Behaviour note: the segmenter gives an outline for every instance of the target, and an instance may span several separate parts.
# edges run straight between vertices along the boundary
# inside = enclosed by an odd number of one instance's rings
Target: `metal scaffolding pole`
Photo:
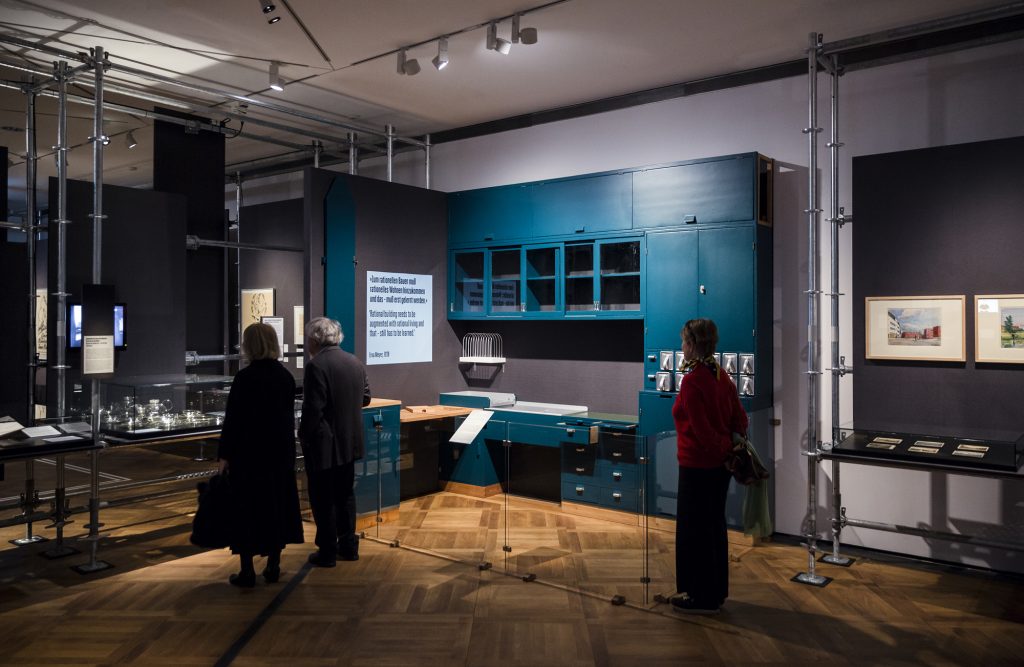
[[[236,334],[236,343],[234,348],[237,352],[241,352],[241,339],[242,308],[241,289],[242,289],[240,264],[241,252],[240,246],[235,248],[235,260],[236,288],[234,296],[236,301],[235,306],[237,315]],[[236,210],[235,233],[235,243],[239,246],[241,245],[241,210],[243,203],[242,177],[240,172],[236,172]]]
[[[55,334],[56,344],[54,348],[56,358],[54,368],[56,372],[56,418],[61,419],[66,416],[66,374],[68,367],[66,363],[67,303],[66,273],[67,269],[67,226],[70,222],[67,217],[67,92],[68,66],[66,62],[62,61],[55,64],[55,74],[58,84],[58,120],[56,153],[58,182],[58,216],[53,222],[57,227],[57,282],[53,295],[57,297]]]
[[[393,169],[394,147],[394,129],[392,125],[388,124],[386,127],[386,179],[389,183],[393,181]]]
[[[358,175],[358,154],[357,135],[354,133],[349,133],[348,137],[349,139],[349,174],[354,175]]]
[[[817,548],[817,484],[819,453],[818,416],[820,384],[818,380],[820,352],[818,297],[818,225],[820,209],[818,205],[817,150],[817,135],[822,129],[818,127],[817,114],[817,81],[818,59],[823,37],[818,33],[810,33],[807,53],[808,69],[808,126],[802,131],[808,136],[808,206],[806,210],[808,230],[807,346],[808,411],[807,430],[807,447],[804,453],[807,459],[808,489],[808,504],[804,524],[804,536],[807,541],[808,557],[808,570],[796,575],[792,580],[802,583],[818,586],[827,585],[831,579],[815,574],[815,556]]]
[[[831,311],[831,421],[831,446],[836,446],[840,441],[840,377],[846,373],[845,358],[840,356],[839,251],[839,230],[843,220],[839,203],[838,149],[843,146],[838,137],[838,124],[839,112],[838,105],[840,69],[838,56],[832,54],[828,61],[831,85],[831,132],[828,147],[830,151],[830,211],[828,220],[830,224],[831,283],[829,292]],[[832,504],[832,553],[822,557],[823,562],[846,567],[853,563],[853,559],[840,554],[840,538],[844,521],[840,481],[841,463],[833,458],[831,462],[833,499]]]
[[[430,135],[428,134],[424,136],[425,168],[425,189],[430,189],[431,185],[431,144]]]
[[[102,283],[102,257],[103,221],[107,217],[103,212],[103,151],[109,139],[103,132],[103,84],[104,70],[108,66],[103,47],[96,46],[91,54],[95,78],[94,91],[94,109],[92,142],[93,146],[93,173],[92,254],[92,282],[97,285]],[[90,542],[89,562],[73,568],[80,573],[85,574],[108,569],[112,565],[97,559],[100,523],[99,516],[100,503],[99,494],[99,447],[90,451],[90,484],[88,536],[84,538]],[[100,445],[100,393],[99,380],[94,377],[91,381],[91,420],[93,443]]]
[[[36,99],[36,95],[30,86],[26,91],[26,128],[25,132],[26,148],[26,212],[24,220],[26,237],[28,280],[28,328],[27,399],[27,423],[33,426],[35,417],[35,384],[38,361],[37,351],[38,341],[36,310],[36,276],[37,260],[36,256],[37,216],[36,188],[37,174]],[[38,492],[35,486],[34,459],[25,459],[25,471],[24,494],[21,503],[26,528],[25,537],[11,540],[12,544],[19,546],[45,541],[44,537],[34,534],[32,517],[40,503]]]

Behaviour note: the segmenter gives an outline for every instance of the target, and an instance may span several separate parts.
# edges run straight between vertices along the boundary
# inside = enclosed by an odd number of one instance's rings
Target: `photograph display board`
[[[242,333],[249,325],[260,322],[263,316],[275,316],[275,292],[273,288],[264,288],[260,289],[241,289],[241,329]]]
[[[36,309],[36,350],[39,360],[47,360],[47,345],[48,343],[47,330],[48,321],[47,316],[47,290],[44,288],[36,290],[36,297],[35,301]]]
[[[866,358],[881,360],[946,361],[966,361],[965,330],[965,295],[941,296],[865,297],[866,317],[865,322]]]
[[[975,358],[976,362],[1001,363],[1024,363],[1024,294],[1012,294],[1008,295],[975,295]]]
[[[432,361],[432,313],[433,303],[432,276],[367,271],[366,365],[426,362]]]

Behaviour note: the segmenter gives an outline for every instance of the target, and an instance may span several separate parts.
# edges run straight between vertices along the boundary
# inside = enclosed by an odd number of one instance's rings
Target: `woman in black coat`
[[[280,350],[275,331],[268,325],[256,322],[243,331],[242,353],[250,362],[234,378],[228,399],[218,452],[222,471],[227,470],[230,477],[233,517],[230,547],[240,557],[241,571],[229,577],[230,584],[250,588],[255,585],[254,555],[268,556],[262,575],[268,583],[275,583],[280,577],[280,555],[285,544],[304,542],[295,472],[294,404],[296,385],[291,374],[278,360]]]

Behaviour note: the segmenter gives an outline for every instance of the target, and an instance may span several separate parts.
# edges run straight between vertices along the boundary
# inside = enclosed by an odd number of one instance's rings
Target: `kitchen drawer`
[[[481,431],[481,435],[486,439],[493,440],[504,440],[506,435],[506,422],[502,420],[497,420],[492,418],[486,423]]]
[[[592,444],[597,444],[599,437],[599,427],[595,425],[593,426],[580,426],[559,426],[562,430],[562,434],[561,438],[562,442],[566,442]]]
[[[632,434],[625,434],[621,435],[609,432],[603,432],[601,440],[599,457],[614,464],[635,464],[637,460],[636,451],[636,436]]]
[[[596,504],[601,504],[603,489],[591,484],[569,482],[563,479],[562,486],[562,502],[578,502]]]
[[[638,484],[638,477],[637,466],[628,464],[622,465],[618,465],[612,464],[604,460],[600,460],[597,466],[595,476],[603,486],[619,489],[621,488],[636,489]]]
[[[558,447],[562,439],[562,427],[518,423],[510,420],[508,432],[510,441],[519,443],[543,446]]]
[[[596,454],[596,448],[591,446],[575,445],[563,443],[562,448],[562,470],[563,474],[574,475],[581,475],[591,477],[595,476],[597,459]]]
[[[630,512],[637,512],[638,502],[637,493],[635,489],[612,489],[601,487],[600,504],[603,506]]]

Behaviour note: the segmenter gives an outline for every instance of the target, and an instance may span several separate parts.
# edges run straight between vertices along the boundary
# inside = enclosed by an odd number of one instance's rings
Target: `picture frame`
[[[870,360],[966,362],[965,295],[937,295],[933,296],[882,296],[865,298],[865,358]]]
[[[975,328],[975,362],[980,363],[1003,363],[1024,364],[1024,294],[999,294],[997,295],[975,295],[974,302]]]
[[[257,288],[255,289],[241,289],[240,309],[241,313],[241,329],[242,333],[249,325],[259,322],[262,316],[276,316],[275,303],[275,288]]]

